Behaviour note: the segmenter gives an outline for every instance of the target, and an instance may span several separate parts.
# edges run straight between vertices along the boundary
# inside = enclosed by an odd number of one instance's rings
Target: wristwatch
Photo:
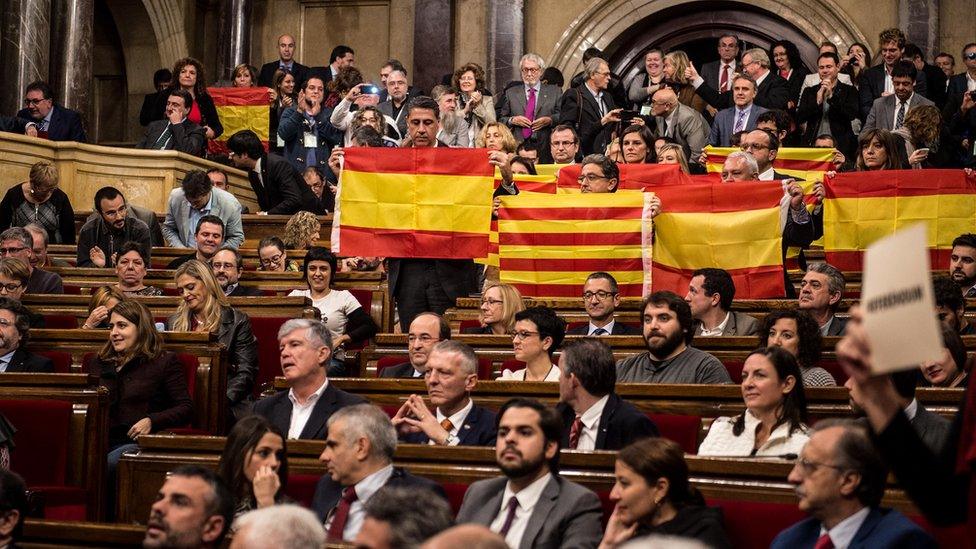
[[[444,440],[444,445],[449,445],[447,446],[453,445],[454,441],[455,443],[456,437],[450,433],[449,432],[447,436]]]

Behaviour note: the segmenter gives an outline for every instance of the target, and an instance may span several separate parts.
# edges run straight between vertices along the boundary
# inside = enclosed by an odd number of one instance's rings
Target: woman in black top
[[[42,161],[34,164],[31,168],[28,181],[10,188],[0,202],[0,231],[13,227],[23,227],[32,222],[42,227],[47,231],[49,244],[75,244],[74,212],[67,195],[59,188],[59,173],[57,167],[47,162]]]
[[[683,452],[678,444],[667,439],[654,437],[640,440],[619,451],[615,466],[616,482],[609,496],[616,505],[607,525],[604,537],[600,545],[600,549],[611,549],[633,538],[653,534],[658,534],[691,538],[717,549],[731,548],[731,544],[724,529],[721,510],[704,506],[704,499],[688,481],[688,469]]]
[[[284,502],[288,475],[286,438],[277,427],[264,417],[259,415],[249,415],[238,422],[228,435],[224,451],[218,464],[218,474],[232,491],[235,497],[235,519],[246,512]]]

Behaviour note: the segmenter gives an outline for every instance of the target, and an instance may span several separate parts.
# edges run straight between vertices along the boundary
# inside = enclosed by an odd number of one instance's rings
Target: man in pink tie
[[[509,126],[518,142],[531,138],[540,146],[540,150],[547,151],[548,147],[544,146],[548,141],[553,121],[558,118],[559,112],[558,101],[562,92],[557,86],[541,83],[540,78],[545,66],[543,59],[534,53],[528,53],[521,58],[519,65],[522,78],[521,83],[515,83],[506,89],[501,101],[499,121]],[[542,162],[549,163],[552,159],[544,158]]]

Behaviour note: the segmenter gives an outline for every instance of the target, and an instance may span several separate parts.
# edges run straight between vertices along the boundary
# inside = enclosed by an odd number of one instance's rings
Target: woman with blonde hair
[[[75,244],[74,212],[67,194],[59,188],[60,178],[58,168],[50,162],[42,161],[32,165],[26,182],[11,187],[0,202],[0,231],[13,227],[23,227],[32,222],[44,228],[48,236],[48,242],[52,244]]]
[[[498,122],[491,122],[484,126],[475,141],[475,146],[479,148],[485,148],[496,151],[502,151],[512,156],[516,151],[517,143],[509,128],[505,125]]]
[[[685,76],[685,70],[690,66],[690,61],[686,53],[680,50],[676,50],[665,54],[663,72],[665,76],[665,86],[674,89],[680,103],[693,108],[699,112],[704,112],[707,104],[697,93],[695,87]]]
[[[658,164],[679,164],[681,171],[685,174],[689,174],[690,172],[688,163],[684,153],[684,149],[681,145],[673,143],[667,143],[660,148],[660,152],[658,156]]]
[[[924,105],[911,108],[905,116],[903,126],[891,132],[903,138],[906,155],[908,162],[912,169],[951,167],[952,160],[947,151],[947,141],[951,139],[947,129],[942,123],[942,117],[938,108],[932,105]]]
[[[81,327],[81,329],[108,329],[108,319],[112,309],[120,302],[127,298],[116,285],[106,285],[98,288],[93,292],[88,304],[89,315]]]
[[[181,265],[176,271],[174,277],[177,288],[182,298],[176,312],[167,319],[167,329],[174,331],[208,332],[217,334],[220,343],[227,348],[229,361],[227,387],[227,396],[234,421],[249,414],[252,403],[252,391],[257,373],[257,343],[247,314],[230,306],[228,299],[224,294],[209,266],[197,260],[191,260]]]
[[[295,250],[304,250],[310,248],[315,242],[321,238],[320,232],[321,228],[321,224],[315,214],[307,211],[299,211],[292,216],[288,221],[284,229],[283,242],[288,249]]]
[[[232,86],[235,87],[242,88],[255,87],[257,82],[257,69],[249,64],[243,63],[235,67],[232,73]]]
[[[486,287],[482,294],[480,322],[482,326],[466,328],[461,332],[467,334],[488,334],[501,335],[510,334],[514,331],[515,314],[525,309],[521,294],[515,287],[508,284],[496,283]]]

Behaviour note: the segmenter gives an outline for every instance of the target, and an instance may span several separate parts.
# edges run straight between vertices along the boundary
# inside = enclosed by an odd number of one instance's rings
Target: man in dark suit
[[[140,111],[140,124],[144,126],[153,120],[154,110],[159,99],[158,95],[168,88],[169,84],[172,80],[172,72],[166,68],[162,68],[155,71],[153,78],[154,88],[154,92],[144,96],[144,101]]]
[[[26,341],[29,336],[31,312],[18,301],[7,297],[0,297],[0,372],[17,373],[54,373],[54,364],[49,358],[33,354],[21,348],[21,343]]]
[[[759,48],[753,48],[745,52],[742,57],[742,74],[752,79],[756,84],[756,95],[754,99],[755,104],[767,109],[773,109],[786,110],[789,100],[789,90],[786,80],[770,70],[770,61],[767,52]],[[696,74],[692,81],[698,93],[704,100],[717,109],[729,108],[734,102],[733,94],[723,94],[706,83]]]
[[[319,320],[301,319],[292,319],[285,322],[279,331],[279,344],[281,348],[281,367],[290,389],[262,399],[255,404],[254,412],[265,417],[281,430],[290,439],[325,439],[327,432],[326,423],[333,414],[344,407],[366,402],[363,398],[337,389],[328,383],[327,370],[332,354],[332,338],[326,325]]]
[[[896,90],[894,85],[892,71],[897,63],[902,60],[906,43],[906,38],[903,32],[898,28],[884,29],[879,36],[879,47],[882,57],[882,62],[875,66],[867,69],[861,74],[859,91],[861,116],[865,120],[871,111],[873,105],[877,99],[894,94]],[[921,73],[914,80],[914,91],[923,97],[927,95],[927,87],[925,74]]]
[[[730,274],[726,270],[715,268],[705,268],[693,271],[685,301],[689,304],[694,320],[695,337],[732,336],[753,336],[758,334],[759,324],[755,318],[745,313],[730,310],[736,290],[734,282]]]
[[[976,91],[976,43],[968,43],[963,48],[962,53],[962,57],[966,71],[950,77],[947,88],[947,108],[953,105],[958,108],[963,93],[971,91]]]
[[[621,323],[616,323],[614,316],[615,308],[620,305],[619,288],[616,280],[609,272],[592,272],[587,278],[584,284],[582,296],[584,307],[590,319],[589,323],[567,330],[566,335],[587,335],[591,336],[610,335],[640,335],[641,331],[637,328]]]
[[[496,438],[495,414],[489,410],[474,404],[470,396],[477,384],[478,358],[472,349],[466,344],[448,340],[434,345],[426,365],[425,379],[431,404],[435,406],[433,414],[427,407],[422,397],[416,394],[410,395],[392,420],[399,433],[402,442],[448,446],[493,446]]]
[[[915,430],[924,443],[929,447],[934,455],[941,455],[948,439],[951,427],[950,420],[927,410],[915,397],[919,376],[917,369],[911,369],[888,374],[898,395],[899,405]],[[849,391],[849,403],[854,414],[868,427],[865,416],[860,386],[851,377],[844,385]]]
[[[848,158],[854,157],[857,141],[852,129],[852,121],[859,117],[858,92],[854,87],[838,81],[839,67],[839,58],[834,52],[823,52],[818,59],[818,72],[821,81],[820,85],[806,88],[800,97],[796,113],[797,124],[806,123],[801,145],[809,147],[814,146],[816,139],[823,135],[828,134],[833,138],[835,147]]]
[[[756,95],[756,82],[748,76],[739,75],[733,78],[732,89],[732,96],[733,106],[720,110],[716,115],[709,136],[709,144],[718,147],[727,147],[731,146],[732,135],[739,132],[755,129],[758,116],[768,110],[754,103]]]
[[[386,486],[428,490],[446,499],[444,489],[437,483],[411,474],[403,468],[394,467],[392,462],[397,443],[396,431],[385,412],[372,404],[360,404],[339,410],[329,418],[326,445],[319,459],[325,464],[327,473],[319,480],[312,502],[312,509],[324,523],[330,542],[352,541],[360,531],[365,517],[365,506],[379,489]]]
[[[560,362],[559,392],[560,400],[557,409],[562,417],[562,447],[579,450],[618,450],[641,438],[658,436],[659,432],[655,424],[633,405],[623,400],[614,392],[616,380],[616,370],[613,352],[607,344],[595,338],[585,338],[571,342],[563,347]]]
[[[280,156],[273,154],[265,154],[261,142],[252,130],[241,130],[233,135],[226,143],[231,152],[230,158],[235,166],[248,172],[249,180],[257,198],[262,213],[275,214],[292,214],[315,202],[316,198],[297,170]]]
[[[349,46],[343,45],[337,45],[331,52],[329,58],[329,65],[313,67],[309,70],[309,77],[319,77],[326,84],[336,78],[340,70],[349,67],[353,67],[355,63],[355,52]]]
[[[204,129],[198,125],[188,120],[187,116],[193,104],[193,99],[189,92],[180,88],[170,91],[166,105],[166,119],[155,121],[149,124],[143,137],[135,147],[139,149],[164,150],[174,150],[201,157],[205,154],[206,138]]]
[[[737,60],[739,52],[739,38],[733,34],[726,34],[719,37],[717,47],[719,60],[702,64],[700,74],[703,80],[711,89],[716,90],[721,94],[729,95],[732,88],[732,81],[738,70]]]
[[[549,134],[556,120],[559,120],[559,102],[562,92],[557,86],[541,83],[540,79],[544,64],[543,59],[536,54],[528,53],[521,58],[519,65],[522,76],[522,85],[512,86],[505,90],[499,108],[498,122],[508,125],[518,142],[531,138],[541,145],[549,143]]]
[[[451,339],[451,328],[447,321],[440,314],[425,312],[416,316],[410,324],[407,340],[409,361],[389,367],[379,372],[379,377],[388,378],[423,378],[427,371],[427,364],[433,347],[439,342]]]
[[[236,248],[224,245],[211,257],[210,265],[216,279],[227,297],[259,296],[263,295],[259,288],[239,284],[240,277],[243,272],[243,259]]]
[[[924,75],[926,82],[927,93],[926,97],[941,109],[945,106],[947,95],[947,89],[948,77],[942,69],[934,65],[928,64],[925,60],[924,54],[920,48],[914,44],[910,43],[905,46],[903,55],[903,59],[911,62],[919,73]]]
[[[289,72],[294,76],[296,88],[300,88],[304,83],[308,76],[309,68],[301,64],[294,60],[296,45],[294,37],[288,34],[284,34],[278,37],[277,43],[279,55],[279,60],[266,63],[261,68],[258,79],[258,85],[265,87],[273,87],[274,74],[279,69]]]
[[[83,126],[80,114],[74,110],[68,109],[54,103],[52,88],[44,81],[34,81],[27,86],[24,100],[26,107],[16,114],[17,118],[29,120],[37,125],[38,137],[46,138],[52,141],[67,141],[86,142],[87,138]]]
[[[0,116],[0,132],[5,132],[22,134],[34,137],[38,137],[37,124],[28,120],[16,117]]]
[[[579,137],[583,155],[603,152],[610,137],[610,129],[614,123],[620,123],[620,110],[607,90],[611,78],[611,74],[608,63],[599,57],[588,60],[585,69],[586,80],[580,86],[567,90],[560,99],[559,122],[574,127]]]
[[[910,110],[920,106],[932,106],[932,102],[918,93],[915,87],[916,79],[922,76],[909,61],[898,61],[890,72],[890,76],[893,83],[894,93],[880,97],[874,100],[861,131],[861,136],[874,129],[894,130],[903,126],[904,120]]]
[[[810,265],[800,284],[800,293],[798,299],[798,308],[811,314],[820,327],[822,336],[838,336],[843,335],[847,320],[835,316],[836,311],[843,296],[846,283],[843,273],[835,267],[827,263],[816,263]]]
[[[394,138],[399,141],[407,136],[407,106],[410,98],[415,97],[411,94],[407,79],[407,74],[405,70],[396,69],[387,74],[386,85],[387,98],[377,105],[377,109],[392,122],[390,131],[395,132]]]
[[[606,88],[607,93],[612,97],[615,105],[622,107],[629,104],[629,100],[626,89],[620,76],[611,71]],[[584,50],[582,58],[584,66],[591,60],[595,58],[606,59],[602,50],[595,47],[591,47]],[[570,81],[570,88],[576,88],[582,86],[588,78],[588,76],[585,70],[574,75]]]
[[[603,535],[601,503],[595,493],[558,475],[556,468],[562,434],[562,424],[557,411],[533,399],[515,398],[505,403],[498,413],[498,437],[495,444],[496,460],[504,476],[474,482],[466,492],[455,522],[480,524],[503,536],[510,547],[524,549],[535,547],[596,547]]]
[[[283,157],[300,173],[310,167],[315,167],[321,174],[330,171],[328,162],[333,146],[342,144],[343,134],[330,123],[332,110],[324,106],[326,90],[325,84],[318,75],[312,75],[306,80],[295,105],[284,110],[281,115],[278,128],[278,135],[284,143]]]
[[[885,491],[887,468],[864,427],[851,420],[828,419],[818,422],[788,478],[789,482],[795,485],[800,509],[812,516],[783,531],[772,541],[771,549],[783,549],[801,547],[846,547],[851,549],[908,547],[917,548],[937,548],[937,544],[926,532],[898,511],[879,507]]]
[[[468,259],[388,258],[388,272],[390,293],[396,301],[402,331],[407,332],[410,324],[417,315],[429,311],[441,314],[454,305],[457,298],[478,292],[478,272],[473,261]],[[439,128],[439,107],[430,97],[420,96],[409,100],[404,107],[411,147],[431,147],[444,146],[435,139]]]

